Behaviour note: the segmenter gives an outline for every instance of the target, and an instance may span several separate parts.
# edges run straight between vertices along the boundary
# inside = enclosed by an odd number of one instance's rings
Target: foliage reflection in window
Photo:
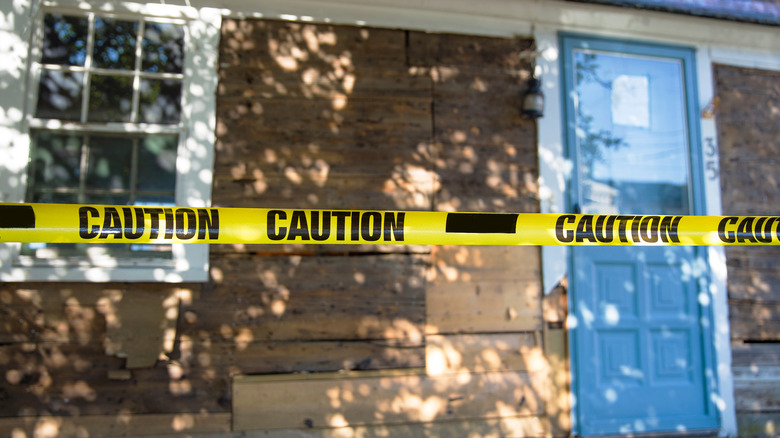
[[[40,59],[37,65],[37,97],[31,123],[31,156],[27,199],[32,202],[84,203],[126,205],[173,205],[175,201],[176,155],[181,129],[181,107],[185,28],[182,22],[157,21],[143,17],[128,18],[96,15],[67,15],[50,13],[44,15]],[[170,245],[108,245],[101,247],[59,244],[30,244],[23,253],[45,258],[96,253],[118,256],[134,254],[170,257]]]

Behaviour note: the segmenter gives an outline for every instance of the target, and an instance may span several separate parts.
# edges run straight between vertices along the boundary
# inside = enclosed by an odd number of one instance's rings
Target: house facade
[[[0,128],[0,202],[64,202],[145,206],[163,217],[167,206],[618,214],[775,215],[780,85],[780,8],[767,1],[731,9],[723,2],[623,1],[344,1],[98,2],[20,0],[1,7]],[[0,250],[0,432],[10,436],[579,436],[679,434],[719,436],[774,436],[780,426],[780,294],[777,250],[746,247],[606,247],[319,245],[303,234],[282,245],[119,245],[106,233],[101,244],[3,244]],[[541,118],[521,117],[523,98],[534,78],[541,80],[546,105]]]

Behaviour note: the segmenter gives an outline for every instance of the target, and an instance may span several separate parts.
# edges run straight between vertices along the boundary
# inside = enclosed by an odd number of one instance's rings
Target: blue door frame
[[[570,311],[576,318],[570,333],[570,352],[572,360],[573,434],[590,435],[714,429],[719,425],[718,412],[710,395],[717,390],[713,361],[714,350],[711,329],[711,308],[699,301],[708,284],[706,253],[699,248],[596,248],[572,248],[570,262],[569,301]],[[703,213],[703,178],[699,164],[701,152],[695,77],[696,71],[694,49],[685,47],[593,37],[580,34],[561,33],[560,40],[563,85],[564,133],[567,155],[575,163],[569,190],[569,207],[575,210],[581,201],[581,180],[576,118],[574,50],[680,61],[682,68],[683,101],[685,108],[689,180],[687,214]],[[705,266],[695,278],[683,273],[692,266]],[[613,327],[599,319],[599,314],[619,320]],[[646,211],[651,214],[666,212]]]

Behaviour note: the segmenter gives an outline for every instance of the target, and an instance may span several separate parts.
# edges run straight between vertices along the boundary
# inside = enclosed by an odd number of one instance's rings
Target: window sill
[[[39,281],[56,282],[156,282],[169,283],[192,282],[204,282],[208,280],[208,244],[173,245],[173,258],[134,258],[91,260],[84,258],[37,259],[27,256],[18,256],[18,245],[6,244],[0,251],[0,281],[17,282]]]

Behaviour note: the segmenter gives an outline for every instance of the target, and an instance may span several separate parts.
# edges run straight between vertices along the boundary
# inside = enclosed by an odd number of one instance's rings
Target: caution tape
[[[511,245],[780,245],[780,217],[759,216],[600,215],[499,213],[461,213],[408,211],[330,210],[245,208],[202,208],[155,206],[123,206],[56,204],[0,204],[0,242],[95,243],[156,243],[305,244]]]

